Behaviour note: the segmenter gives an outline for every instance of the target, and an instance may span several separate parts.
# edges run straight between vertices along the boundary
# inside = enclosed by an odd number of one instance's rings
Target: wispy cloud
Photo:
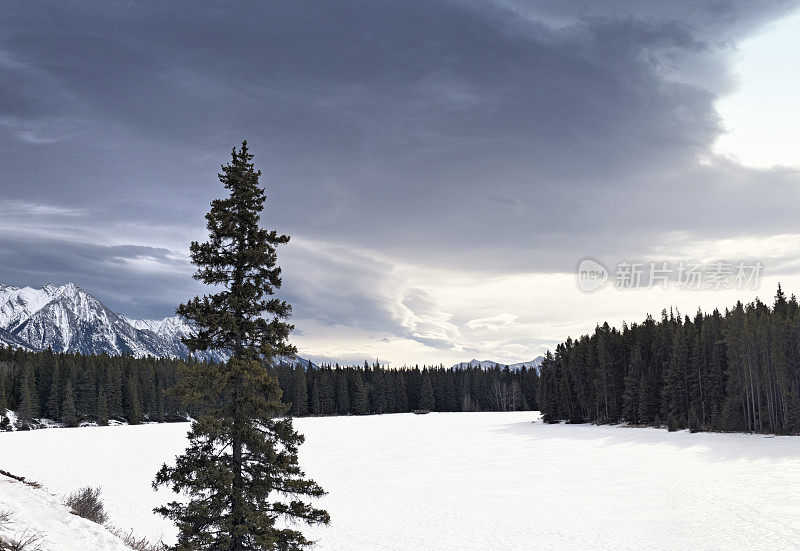
[[[38,203],[13,200],[0,200],[0,213],[7,216],[21,216],[26,217],[30,216],[39,217],[85,217],[88,213],[87,209],[66,207],[50,204]]]
[[[491,317],[471,320],[465,325],[471,329],[481,329],[483,328],[495,331],[499,331],[500,329],[514,325],[518,316],[510,313],[503,313]]]

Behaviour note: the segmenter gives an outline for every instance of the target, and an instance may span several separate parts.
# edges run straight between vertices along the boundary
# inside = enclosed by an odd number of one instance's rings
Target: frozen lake
[[[444,413],[296,419],[296,426],[307,438],[301,449],[301,464],[329,493],[320,503],[332,516],[332,526],[309,531],[321,550],[416,550],[616,549],[800,549],[800,437],[672,433],[663,430],[575,425],[542,425],[531,412],[505,413]],[[188,424],[43,430],[0,434],[0,468],[37,480],[61,495],[85,485],[101,485],[112,524],[152,538],[173,539],[174,529],[150,510],[171,497],[167,491],[153,492],[149,485],[161,462],[168,461],[183,448]]]

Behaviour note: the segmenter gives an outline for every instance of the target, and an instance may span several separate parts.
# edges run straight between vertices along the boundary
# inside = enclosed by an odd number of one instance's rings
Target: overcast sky
[[[795,1],[669,1],[336,1],[296,2],[210,3],[148,2],[21,2],[4,4],[0,28],[0,282],[18,285],[75,282],[115,310],[133,317],[164,317],[197,291],[187,259],[188,242],[202,238],[208,202],[223,191],[215,175],[234,145],[247,138],[269,194],[265,223],[293,237],[278,255],[285,273],[282,295],[294,305],[295,341],[303,355],[319,360],[360,361],[377,358],[392,363],[451,363],[476,357],[507,362],[528,360],[569,335],[592,329],[597,321],[636,321],[671,304],[686,312],[772,295],[778,279],[790,293],[798,290],[800,126],[800,22]],[[763,261],[765,270],[759,289],[744,292],[684,289],[621,291],[610,286],[590,294],[578,290],[574,271],[584,256],[612,266],[621,261]]]

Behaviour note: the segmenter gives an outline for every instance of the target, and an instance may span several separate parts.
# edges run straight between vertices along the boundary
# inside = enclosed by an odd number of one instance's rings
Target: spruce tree
[[[107,426],[109,420],[107,400],[106,395],[101,384],[98,390],[96,416],[97,423],[102,426]]]
[[[298,464],[297,452],[304,438],[293,429],[291,417],[276,417],[285,411],[277,380],[267,373],[274,356],[294,354],[295,348],[286,342],[293,327],[284,320],[290,315],[290,305],[272,296],[281,285],[280,268],[276,266],[276,245],[288,243],[289,237],[259,227],[266,195],[259,185],[260,170],[256,172],[245,141],[240,150],[233,149],[231,162],[223,167],[219,178],[230,196],[212,201],[210,212],[206,215],[209,241],[191,244],[191,260],[197,267],[195,278],[212,287],[217,292],[193,299],[178,307],[178,314],[188,319],[195,331],[183,341],[192,352],[212,349],[229,351],[231,358],[226,364],[190,364],[178,388],[183,398],[202,407],[203,415],[191,426],[188,448],[172,468],[164,465],[157,475],[154,486],[165,485],[191,496],[187,502],[175,501],[155,510],[176,522],[180,532],[174,550],[207,549],[236,551],[276,549],[298,549],[311,544],[300,532],[277,521],[328,523],[329,515],[302,500],[304,496],[318,497],[325,493],[319,485],[305,477]]]
[[[4,415],[7,408],[6,390],[5,383],[5,374],[2,367],[0,365],[0,416]]]
[[[789,395],[787,407],[788,412],[787,433],[796,435],[800,433],[800,395],[798,392],[796,387],[791,387],[789,391]]]
[[[20,385],[19,406],[19,419],[23,426],[27,426],[26,424],[38,416],[38,394],[36,388],[36,384],[34,371],[32,366],[29,362],[24,369],[24,374]]]
[[[321,413],[324,415],[336,414],[335,388],[333,382],[334,380],[332,368],[328,367],[323,371],[319,380],[320,384],[320,401]]]
[[[405,374],[399,370],[395,370],[396,401],[399,412],[405,412],[409,410],[408,403],[408,395]]]
[[[299,362],[294,368],[292,374],[292,399],[291,414],[295,416],[303,416],[308,414],[309,405],[308,404],[309,399],[308,394],[305,367]]]
[[[348,385],[347,384],[346,373],[342,370],[337,369],[335,373],[336,385],[335,394],[336,392],[336,413],[339,415],[344,415],[348,414],[350,410]]]
[[[61,411],[62,411],[61,418],[62,422],[68,427],[76,427],[78,424],[73,388],[70,380],[67,381],[64,387],[64,396]]]
[[[386,413],[388,408],[387,386],[383,373],[376,367],[374,367],[372,376],[374,389],[374,408],[376,413],[381,414]]]
[[[649,399],[651,395],[649,382],[649,378],[647,374],[643,374],[641,378],[639,392],[639,401],[637,413],[637,419],[641,422],[655,424],[655,420],[652,417],[651,412],[653,408]]]
[[[693,433],[700,432],[702,429],[701,421],[695,409],[691,409],[689,416],[689,420],[688,423],[690,432]]]
[[[625,378],[625,391],[623,397],[623,416],[626,421],[635,423],[639,421],[640,397],[644,367],[644,363],[643,352],[641,342],[637,341],[631,353],[628,368],[628,372]]]
[[[435,409],[435,401],[433,389],[429,373],[426,370],[421,379],[420,387],[419,410],[427,410],[431,411]]]
[[[53,368],[51,378],[50,393],[47,402],[47,413],[50,418],[54,420],[60,420],[60,407],[61,403],[60,388],[60,379],[59,366],[58,362],[55,362]]]
[[[132,371],[125,384],[125,406],[124,410],[125,416],[129,424],[133,425],[141,423],[143,419],[143,415],[136,374]]]
[[[354,388],[353,391],[353,397],[352,410],[355,415],[365,415],[367,412],[367,391],[360,371],[356,371],[354,377],[353,384]]]
[[[309,404],[309,412],[313,415],[319,415],[323,414],[322,410],[320,390],[321,381],[319,376],[317,376],[312,384],[310,397]]]

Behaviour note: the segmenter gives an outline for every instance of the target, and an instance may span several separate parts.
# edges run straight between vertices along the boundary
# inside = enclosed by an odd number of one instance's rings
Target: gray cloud
[[[286,248],[286,289],[298,316],[327,324],[379,328],[438,347],[452,347],[459,339],[420,294],[399,299],[413,315],[399,319],[391,261],[495,273],[571,271],[583,255],[612,259],[642,257],[675,244],[676,234],[692,239],[800,232],[792,206],[798,199],[798,173],[747,169],[712,154],[710,146],[722,130],[714,101],[731,90],[730,57],[739,41],[797,6],[796,2],[644,2],[602,0],[597,2],[425,1],[402,2],[250,2],[231,10],[193,3],[23,3],[5,6],[0,33],[0,148],[4,171],[0,181],[1,281],[36,284],[66,278],[93,289],[131,315],[166,315],[195,288],[179,259],[190,239],[202,236],[207,203],[221,191],[214,175],[234,144],[247,137],[256,154],[270,197],[266,221],[299,239],[380,253],[381,257]],[[36,212],[30,220],[7,209],[10,204],[56,206],[65,212]],[[149,257],[158,269],[140,267]]]
[[[99,298],[112,309],[133,317],[147,317],[153,315],[171,315],[179,301],[184,300],[201,289],[190,279],[191,270],[185,260],[176,257],[173,251],[145,246],[105,246],[88,243],[39,237],[30,239],[14,236],[10,238],[0,234],[0,265],[2,269],[2,283],[38,287],[48,283],[61,284],[73,281]],[[153,270],[141,265],[141,260],[158,268]]]

